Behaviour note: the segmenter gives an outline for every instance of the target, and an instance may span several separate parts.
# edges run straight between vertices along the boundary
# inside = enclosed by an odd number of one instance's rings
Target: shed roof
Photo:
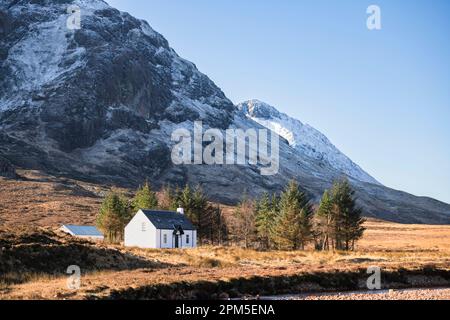
[[[157,229],[171,230],[180,225],[183,230],[196,230],[196,228],[188,218],[184,215],[177,212],[169,211],[144,210],[143,210],[141,210],[144,214],[152,223]]]
[[[63,227],[64,227],[70,231],[73,235],[78,236],[92,236],[99,237],[104,235],[94,226],[86,226],[68,225],[63,225]]]

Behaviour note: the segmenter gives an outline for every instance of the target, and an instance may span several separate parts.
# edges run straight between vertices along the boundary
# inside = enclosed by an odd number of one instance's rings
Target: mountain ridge
[[[351,177],[364,182],[380,184],[376,179],[372,177],[359,166],[334,146],[328,138],[318,130],[307,124],[303,124],[301,121],[281,112],[276,108],[257,99],[241,102],[237,107],[249,118],[271,130],[287,140],[292,147],[303,153],[320,161],[324,161],[336,169],[346,174]]]

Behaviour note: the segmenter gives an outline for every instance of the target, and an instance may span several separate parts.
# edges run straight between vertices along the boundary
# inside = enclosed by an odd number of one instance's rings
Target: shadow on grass
[[[179,300],[185,299],[192,300],[220,299],[297,294],[315,292],[344,292],[358,290],[367,290],[366,283],[368,277],[365,269],[353,272],[317,273],[310,273],[287,276],[264,277],[238,278],[227,281],[210,281],[180,282],[169,284],[151,285],[133,289],[113,290],[107,299],[139,299],[156,300],[160,299]],[[383,273],[383,285],[385,289],[390,288],[433,287],[450,285],[450,270],[445,270],[429,268],[425,269],[388,271]]]
[[[52,278],[65,275],[68,267],[74,265],[79,266],[83,274],[98,271],[116,271],[140,269],[156,269],[169,267],[170,264],[149,260],[143,257],[114,248],[100,245],[70,237],[65,237],[48,230],[28,231],[18,233],[0,230],[0,282],[3,286],[31,281],[37,278]]]

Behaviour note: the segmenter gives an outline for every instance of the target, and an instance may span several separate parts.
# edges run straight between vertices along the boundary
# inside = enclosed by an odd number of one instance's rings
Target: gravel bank
[[[303,295],[276,297],[267,297],[268,300],[450,300],[450,288],[443,288],[441,289],[416,289],[380,291],[376,292],[355,292],[347,293],[325,294]]]

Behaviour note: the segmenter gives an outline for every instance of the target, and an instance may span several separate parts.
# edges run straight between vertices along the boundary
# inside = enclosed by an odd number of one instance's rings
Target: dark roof
[[[196,228],[188,218],[184,215],[176,212],[168,211],[141,210],[157,229],[173,230],[175,228],[179,226],[184,230],[196,230]]]
[[[94,226],[86,226],[68,225],[62,225],[75,235],[80,236],[103,236],[103,234]]]

